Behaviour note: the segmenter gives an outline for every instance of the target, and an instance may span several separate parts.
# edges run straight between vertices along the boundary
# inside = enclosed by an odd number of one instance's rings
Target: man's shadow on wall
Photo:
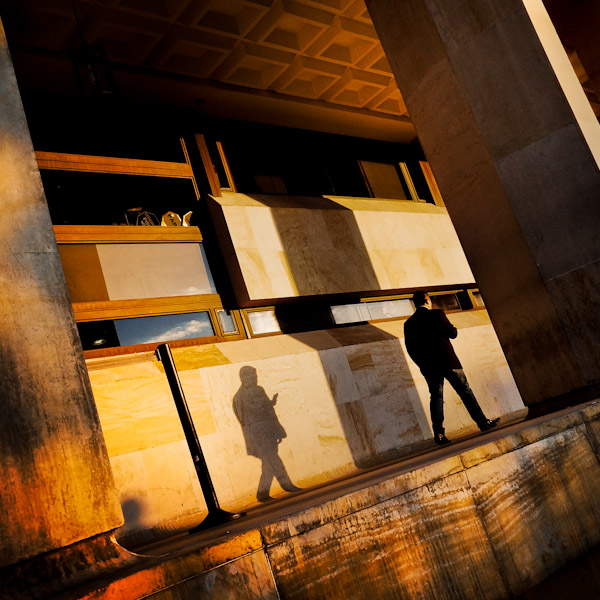
[[[277,479],[284,491],[293,492],[301,489],[293,484],[278,453],[278,446],[287,435],[283,427],[278,420],[274,407],[277,401],[277,393],[270,399],[263,388],[257,384],[257,374],[256,369],[250,366],[245,366],[240,369],[241,386],[233,398],[233,410],[242,428],[248,455],[258,457],[262,462],[262,469],[257,492],[257,499],[261,502],[265,502],[271,499],[270,490],[273,479]]]

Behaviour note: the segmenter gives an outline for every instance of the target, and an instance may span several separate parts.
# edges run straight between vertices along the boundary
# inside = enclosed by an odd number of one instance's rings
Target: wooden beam
[[[222,196],[220,185],[218,179],[204,136],[196,132],[195,137],[209,184],[211,191],[211,195],[214,197],[218,197]]]
[[[70,154],[36,151],[35,153],[40,169],[101,173],[124,174],[193,179],[193,173],[190,164],[186,163],[170,162],[85,155]]]
[[[54,230],[56,238],[58,244],[105,243],[115,243],[188,242],[202,242],[202,236],[198,227],[135,226],[91,225],[55,225]]]
[[[186,296],[124,300],[86,302],[72,303],[76,322],[82,322],[163,315],[208,311],[212,308],[222,308],[222,303],[219,294],[208,294],[204,295]]]

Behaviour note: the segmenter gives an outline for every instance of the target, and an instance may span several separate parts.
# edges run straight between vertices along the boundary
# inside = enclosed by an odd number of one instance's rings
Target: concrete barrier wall
[[[462,598],[499,599],[517,596],[600,542],[600,467],[598,456],[600,404],[502,438],[470,450],[278,522],[262,531],[280,597],[310,599],[365,598],[447,599]]]
[[[600,543],[600,401],[556,415],[516,425],[508,431],[497,430],[484,436],[481,445],[451,446],[430,454],[427,463],[421,458],[404,462],[403,469],[372,480],[365,479],[348,492],[315,497],[298,510],[258,522],[230,537],[218,536],[212,545],[189,539],[171,545],[169,554],[158,557],[138,557],[137,569],[125,569],[93,587],[93,592],[77,595],[78,599],[134,600],[151,596],[157,600],[182,600],[194,597],[218,600],[231,597],[247,600],[274,600],[278,598],[305,600],[373,600],[457,600],[462,599],[495,600],[515,598]],[[583,598],[597,597],[598,588],[583,581],[569,582],[574,595]],[[528,593],[527,598],[558,597]],[[579,571],[578,578],[586,580],[586,573]]]
[[[230,511],[248,507],[269,496],[277,496],[355,473],[361,468],[395,458],[431,444],[427,385],[415,365],[407,358],[402,337],[403,320],[378,324],[176,349],[173,354],[220,503]],[[191,527],[202,519],[206,508],[161,364],[150,354],[88,360],[91,381],[126,522],[118,535],[127,544],[161,537]],[[522,419],[526,413],[485,311],[473,311],[449,315],[461,331],[455,345],[485,412],[490,416],[502,415],[506,419]],[[447,432],[451,437],[477,431],[453,390],[446,390]],[[242,381],[246,372],[256,381]],[[277,393],[275,406],[270,402]]]

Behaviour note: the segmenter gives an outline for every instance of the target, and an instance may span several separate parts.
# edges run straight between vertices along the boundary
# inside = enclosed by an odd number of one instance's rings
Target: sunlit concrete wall
[[[402,455],[432,443],[427,386],[417,367],[408,359],[402,338],[403,320],[385,323],[177,349],[172,351],[221,505],[231,510],[252,505],[269,491],[266,482],[260,483],[263,464],[279,476],[270,491],[272,497],[298,487],[308,487],[355,472],[360,468]],[[190,527],[202,518],[203,500],[162,367],[151,354],[88,360],[91,381],[126,521],[119,534],[124,541],[141,541]],[[503,416],[505,420],[523,418],[526,412],[486,312],[472,311],[449,315],[460,330],[455,346],[473,387],[488,417]],[[446,429],[450,437],[477,431],[455,393],[446,389]],[[282,443],[272,445],[269,453],[269,440],[280,438]],[[257,375],[254,383],[244,378],[248,373]],[[270,402],[277,393],[277,401],[271,409]],[[278,458],[284,465],[277,473]]]
[[[238,300],[243,304],[260,300],[313,295],[464,284],[475,281],[445,208],[429,204],[401,201],[333,197],[313,198],[287,197],[225,193],[223,197],[210,199],[209,204]]]
[[[108,532],[123,524],[102,435],[92,396],[42,185],[2,26],[0,21],[0,278],[2,289],[0,300],[0,529],[0,567],[12,565],[28,558]],[[85,560],[99,561],[90,549]]]
[[[521,429],[516,433],[496,440],[377,485],[285,519],[262,531],[279,595],[286,598],[352,599],[388,598],[446,600],[463,598],[494,599],[516,598],[561,566],[600,544],[600,468],[598,457],[600,405],[596,404],[539,425]]]
[[[526,403],[530,405],[567,394],[579,399],[595,397],[600,391],[600,246],[598,235],[600,228],[600,127],[541,0],[519,0],[499,2],[428,0],[366,0],[366,5],[448,209]],[[597,29],[591,26],[590,44],[598,48]],[[573,16],[576,12],[573,3],[562,3]]]

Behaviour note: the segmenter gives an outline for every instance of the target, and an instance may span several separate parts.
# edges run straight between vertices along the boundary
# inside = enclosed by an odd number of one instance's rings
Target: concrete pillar
[[[367,5],[462,244],[523,397],[528,405],[565,394],[582,396],[599,391],[600,372],[600,127],[571,67],[541,0],[367,0]]]
[[[95,536],[94,544],[98,545],[98,535],[122,525],[122,516],[65,283],[39,173],[3,29],[0,22],[0,280],[1,284],[0,307],[0,527],[2,534],[0,568],[47,553]],[[83,562],[98,560],[92,549],[75,557],[72,545],[69,550],[72,562],[67,569],[73,572],[83,568]],[[43,569],[38,564],[33,570],[38,577]],[[21,562],[18,572],[28,571]],[[7,592],[3,597],[17,597]]]

